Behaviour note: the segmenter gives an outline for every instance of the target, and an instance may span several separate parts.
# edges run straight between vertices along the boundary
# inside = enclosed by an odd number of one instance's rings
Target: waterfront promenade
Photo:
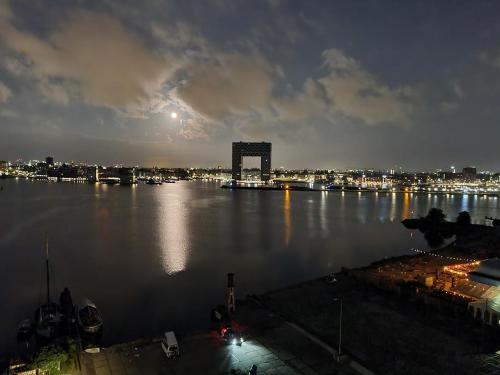
[[[460,317],[433,311],[423,305],[407,302],[398,296],[360,282],[348,275],[338,274],[336,283],[330,283],[323,279],[313,280],[268,293],[259,297],[263,304],[334,347],[338,342],[339,331],[338,327],[339,314],[338,304],[333,300],[339,297],[343,299],[344,311],[342,329],[342,350],[378,374],[426,374],[430,375],[443,374],[477,374],[482,363],[478,353],[484,353],[482,345],[487,333],[484,329],[473,322],[468,322]]]
[[[179,337],[181,356],[176,359],[167,359],[162,350],[158,339],[150,339],[115,345],[102,349],[100,353],[81,353],[81,375],[101,375],[124,374],[128,375],[151,374],[171,375],[176,374],[247,374],[252,365],[257,365],[258,374],[293,375],[324,375],[331,374],[354,375],[369,375],[373,373],[358,366],[347,358],[339,365],[336,362],[336,357],[330,348],[321,343],[311,335],[304,332],[275,314],[248,299],[245,304],[238,307],[234,323],[241,327],[245,341],[241,346],[227,344],[214,332]]]
[[[172,375],[177,374],[246,374],[253,364],[258,365],[259,373],[266,374],[297,375],[302,374],[289,366],[274,353],[252,338],[241,346],[226,345],[210,335],[201,334],[186,337],[180,341],[181,357],[174,359],[167,359],[158,342],[154,341],[116,345],[95,354],[82,353],[82,375],[100,375],[123,374],[129,375],[156,374]]]

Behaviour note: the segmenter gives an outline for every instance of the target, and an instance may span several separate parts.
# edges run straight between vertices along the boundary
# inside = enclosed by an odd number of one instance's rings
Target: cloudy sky
[[[229,166],[231,141],[273,141],[273,166],[332,168],[356,167],[384,169],[399,166],[409,169],[431,169],[475,164],[479,169],[500,170],[498,143],[500,136],[500,4],[496,1],[414,1],[232,0],[66,1],[0,0],[0,159],[39,158],[52,154],[59,160],[170,166]]]

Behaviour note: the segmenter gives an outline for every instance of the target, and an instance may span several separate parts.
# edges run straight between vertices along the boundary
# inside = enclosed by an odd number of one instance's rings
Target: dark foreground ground
[[[226,344],[215,332],[184,337],[178,337],[181,355],[178,359],[167,359],[163,353],[158,339],[144,340],[113,346],[95,354],[84,353],[80,355],[81,375],[101,375],[124,374],[128,375],[155,374],[247,374],[253,364],[257,365],[259,375],[339,374],[348,375],[371,375],[370,371],[364,371],[346,358],[339,366],[331,350],[307,334],[253,301],[248,301],[238,306],[233,324],[239,327],[246,341],[240,346]]]
[[[498,332],[489,327],[452,312],[439,311],[422,304],[412,303],[392,293],[386,293],[369,285],[361,283],[354,278],[346,275],[339,275],[335,283],[329,283],[322,279],[316,280],[266,294],[258,298],[262,303],[286,319],[297,324],[333,346],[338,344],[339,303],[333,299],[341,296],[343,303],[342,343],[345,351],[378,374],[432,375],[439,374],[500,374],[499,360],[494,348],[498,343]]]
[[[159,343],[155,341],[147,341],[118,345],[104,350],[100,353],[90,354],[85,353],[81,356],[82,374],[89,375],[100,375],[123,374],[129,375],[150,374],[237,374],[247,374],[252,364],[256,364],[263,373],[289,375],[301,374],[289,367],[277,356],[255,340],[250,340],[240,346],[225,345],[209,335],[197,335],[185,338],[180,341],[180,345],[182,352],[181,358],[167,359],[164,354]]]
[[[91,375],[222,374],[247,374],[253,364],[257,365],[259,374],[293,375],[297,374],[390,375],[500,374],[500,355],[494,351],[499,336],[497,331],[454,313],[439,311],[362,283],[347,274],[340,274],[334,283],[319,279],[247,299],[238,303],[233,324],[240,329],[245,340],[241,346],[227,345],[215,331],[178,338],[181,352],[180,359],[166,359],[158,339],[147,339],[103,348],[100,353],[81,353],[80,358],[80,370],[76,374]],[[345,354],[337,364],[339,303],[333,299],[341,297],[343,301],[342,349]]]

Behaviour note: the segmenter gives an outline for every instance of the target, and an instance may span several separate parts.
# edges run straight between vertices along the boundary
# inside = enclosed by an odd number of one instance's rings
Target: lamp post
[[[339,324],[339,330],[338,349],[338,353],[337,360],[338,364],[340,362],[341,354],[341,349],[342,329],[342,315],[343,309],[342,302],[342,298],[334,298],[333,301],[337,301],[340,302]]]

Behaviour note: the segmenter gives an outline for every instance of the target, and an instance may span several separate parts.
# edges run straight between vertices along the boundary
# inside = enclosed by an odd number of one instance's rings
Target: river
[[[365,265],[380,258],[411,253],[411,248],[426,248],[425,242],[419,233],[413,234],[400,224],[401,219],[425,214],[432,207],[440,207],[453,220],[460,211],[469,210],[474,222],[483,222],[485,216],[500,216],[497,197],[333,192],[222,190],[216,182],[186,181],[158,186],[140,185],[134,187],[64,183],[50,183],[22,180],[0,180],[4,188],[0,193],[0,298],[3,307],[0,311],[0,349],[3,353],[13,347],[18,322],[33,315],[34,310],[44,297],[44,240],[48,233],[51,262],[51,293],[56,300],[63,287],[70,287],[75,302],[86,296],[96,303],[105,321],[104,342],[108,344],[170,330],[185,332],[206,328],[211,307],[224,301],[226,272],[235,272],[236,298],[281,287],[336,271],[342,266],[353,267]]]

